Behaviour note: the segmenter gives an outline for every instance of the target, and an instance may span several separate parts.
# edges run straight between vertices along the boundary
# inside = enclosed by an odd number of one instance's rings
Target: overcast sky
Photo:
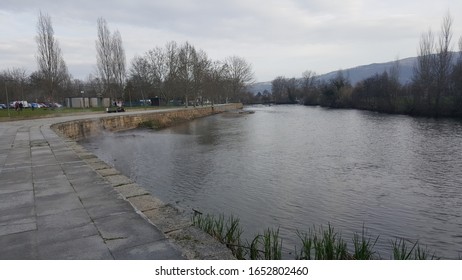
[[[156,46],[164,46],[168,41],[189,42],[197,48],[205,51],[212,59],[221,60],[228,56],[235,55],[245,58],[253,67],[257,81],[270,81],[277,76],[300,77],[303,71],[312,70],[320,74],[370,63],[391,61],[397,58],[416,56],[420,35],[431,27],[433,31],[438,32],[443,16],[449,11],[454,20],[453,50],[457,50],[457,42],[462,34],[462,0],[336,0],[223,0],[81,0],[77,1],[59,0],[0,0],[0,71],[15,67],[25,68],[29,73],[36,70],[36,23],[40,9],[51,16],[55,34],[70,72],[75,78],[86,79],[90,73],[95,73],[96,57],[95,43],[96,37],[96,22],[99,17],[105,18],[111,31],[119,30],[123,39],[128,66],[135,55],[139,55]]]

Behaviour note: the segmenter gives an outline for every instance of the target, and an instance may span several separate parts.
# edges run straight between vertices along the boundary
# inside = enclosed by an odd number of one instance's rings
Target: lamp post
[[[84,110],[85,106],[84,94],[84,90],[81,90],[80,94],[81,92],[81,98],[82,110]]]

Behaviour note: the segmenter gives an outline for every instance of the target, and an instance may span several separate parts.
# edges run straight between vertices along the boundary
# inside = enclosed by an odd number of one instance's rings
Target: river
[[[224,114],[207,117],[158,131],[140,129],[111,134],[81,142],[84,146],[150,191],[154,195],[183,209],[197,209],[205,213],[238,216],[247,236],[263,232],[267,227],[278,228],[283,239],[284,255],[300,246],[296,231],[306,231],[314,226],[331,224],[350,243],[353,232],[361,233],[363,224],[370,236],[379,237],[375,249],[381,258],[391,258],[391,241],[400,238],[420,243],[442,258],[457,259],[462,256],[462,122],[458,120],[419,118],[354,110],[337,110],[300,106],[245,107],[256,112],[248,115]]]

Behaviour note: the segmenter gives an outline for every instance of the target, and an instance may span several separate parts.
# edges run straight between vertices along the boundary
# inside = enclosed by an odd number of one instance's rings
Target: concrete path
[[[49,127],[53,123],[80,118],[70,116],[61,118],[4,122],[0,122],[0,259],[141,259],[184,259],[181,251],[165,234],[134,209],[131,203],[117,192],[113,184],[89,165],[88,161],[74,150],[67,140],[61,138]],[[94,118],[102,115],[90,115],[83,118]]]

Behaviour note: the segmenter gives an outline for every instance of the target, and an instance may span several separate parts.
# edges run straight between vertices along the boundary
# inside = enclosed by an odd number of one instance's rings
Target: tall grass
[[[325,229],[321,226],[318,230],[314,227],[306,233],[296,232],[302,244],[300,251],[296,256],[297,259],[309,260],[313,259],[318,260],[334,260],[351,259],[351,257],[347,250],[347,243],[342,238],[340,233],[336,232],[333,227],[329,224],[327,229]]]
[[[376,252],[373,249],[377,242],[379,238],[379,236],[376,237],[374,241],[371,236],[366,236],[367,233],[365,228],[363,224],[362,232],[359,236],[356,232],[353,237],[353,242],[354,248],[353,259],[360,260],[368,260],[375,259]]]
[[[402,239],[396,239],[393,241],[391,241],[393,252],[392,258],[396,260],[433,260],[438,259],[433,252],[431,254],[427,247],[424,248],[420,246],[419,242],[417,241],[413,244],[406,240],[401,238]]]
[[[228,247],[237,259],[266,260],[278,260],[282,259],[283,242],[279,235],[279,229],[275,230],[268,228],[261,234],[257,234],[250,241],[242,239],[243,230],[239,224],[239,219],[232,216],[226,219],[223,214],[216,217],[212,215],[204,215],[196,213],[192,219],[193,224],[206,232]],[[353,251],[349,251],[348,244],[342,237],[340,232],[336,231],[332,225],[328,224],[327,228],[322,226],[317,228],[314,226],[306,232],[297,231],[297,235],[301,244],[299,248],[289,254],[300,260],[371,260],[380,258],[375,251],[374,248],[379,238],[368,235],[367,231],[364,225],[360,234],[354,233],[352,240]],[[421,247],[418,241],[414,243],[410,243],[403,239],[395,239],[391,244],[391,258],[397,260],[433,260],[438,258],[425,247]]]

